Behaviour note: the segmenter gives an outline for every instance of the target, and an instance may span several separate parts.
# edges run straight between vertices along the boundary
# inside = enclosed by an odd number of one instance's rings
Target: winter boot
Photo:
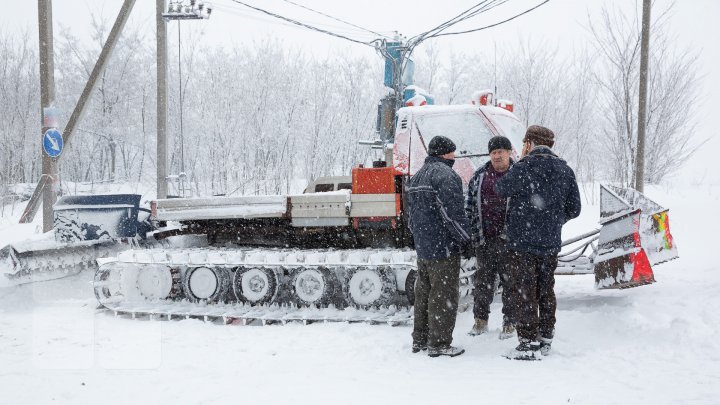
[[[427,350],[427,344],[423,343],[421,343],[413,342],[412,347],[412,353],[417,353],[421,351]]]
[[[486,333],[488,330],[488,322],[487,320],[479,319],[475,319],[475,322],[472,328],[468,333],[468,335],[473,336],[481,335],[482,334]]]
[[[550,338],[538,337],[539,343],[539,350],[542,355],[545,356],[549,355],[551,350],[552,339]]]
[[[464,353],[466,351],[461,348],[448,345],[445,346],[437,347],[428,347],[428,356],[431,357],[447,356],[452,357],[458,356]]]
[[[513,337],[515,334],[515,329],[513,324],[511,323],[507,323],[503,325],[502,330],[499,335],[499,339],[504,340]]]
[[[537,341],[531,341],[527,339],[523,339],[521,338],[518,346],[505,357],[510,359],[523,360],[539,360],[538,351],[539,353],[540,345]]]

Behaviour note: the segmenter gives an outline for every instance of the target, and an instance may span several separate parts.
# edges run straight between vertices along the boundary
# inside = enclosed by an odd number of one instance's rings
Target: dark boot
[[[427,350],[427,344],[423,343],[419,343],[413,342],[412,347],[412,353],[417,353],[421,351]]]
[[[515,328],[513,324],[511,323],[505,323],[502,328],[502,330],[499,335],[499,339],[504,340],[513,337],[515,334]]]
[[[461,348],[449,345],[445,346],[437,347],[428,347],[428,353],[429,357],[435,357],[444,356],[455,357],[462,354],[466,351]]]
[[[473,336],[475,336],[483,334],[487,332],[488,332],[488,322],[487,320],[479,319],[475,319],[475,322],[472,328],[468,333],[468,335]]]
[[[536,341],[532,341],[525,339],[521,338],[518,346],[514,350],[509,353],[507,357],[512,359],[521,360],[539,360],[539,354],[540,344]]]
[[[546,338],[540,337],[539,340],[539,350],[542,355],[545,356],[549,355],[551,350],[552,339],[550,338]]]

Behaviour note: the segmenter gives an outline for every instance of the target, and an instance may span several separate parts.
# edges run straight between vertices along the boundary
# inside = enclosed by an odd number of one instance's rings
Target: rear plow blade
[[[597,255],[594,259],[594,269],[597,289],[630,288],[655,282],[652,266],[678,257],[677,248],[670,232],[668,209],[662,207],[634,189],[623,189],[611,186],[601,185],[601,221],[602,227],[599,234]]]
[[[596,287],[600,289],[615,288],[627,288],[634,287],[655,282],[654,276],[647,255],[640,242],[639,229],[641,210],[638,209],[613,218],[600,230],[598,254],[595,260],[594,270],[595,270]]]

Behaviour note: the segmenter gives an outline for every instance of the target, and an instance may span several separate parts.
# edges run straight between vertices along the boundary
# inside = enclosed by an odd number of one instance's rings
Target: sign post
[[[43,228],[45,232],[52,230],[53,226],[53,212],[52,208],[56,201],[58,175],[57,164],[58,157],[51,159],[50,154],[55,153],[59,156],[62,149],[61,143],[69,141],[84,113],[86,104],[95,88],[127,20],[136,0],[124,0],[116,20],[105,42],[95,65],[75,107],[63,131],[64,137],[57,137],[53,134],[46,134],[50,128],[46,127],[45,123],[54,121],[51,117],[42,116],[43,150],[43,175],[37,186],[34,194],[43,194]],[[52,116],[53,111],[51,107],[54,97],[52,15],[52,0],[38,0],[38,9],[40,56],[41,104],[43,116],[47,112]],[[21,223],[31,222],[38,209],[39,199],[31,199],[25,209],[21,218]]]
[[[57,126],[57,111],[52,108],[55,98],[53,29],[52,16],[52,0],[38,0],[39,50],[40,74],[42,127],[41,132],[43,136],[43,150],[45,150],[45,134],[48,129]],[[38,196],[42,195],[43,215],[43,233],[52,230],[54,221],[53,206],[57,199],[58,164],[49,154],[41,152],[42,160],[42,176],[38,184],[43,186],[42,192]],[[39,198],[28,204],[22,219],[27,222],[31,222],[40,202]]]

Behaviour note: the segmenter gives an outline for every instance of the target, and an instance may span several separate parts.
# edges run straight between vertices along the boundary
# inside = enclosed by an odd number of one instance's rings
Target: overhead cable
[[[485,0],[476,4],[452,18],[444,22],[433,28],[415,36],[409,39],[406,47],[405,54],[410,55],[418,45],[425,40],[436,36],[444,30],[458,23],[466,20],[488,11],[509,1],[510,0]],[[401,68],[401,70],[404,70],[408,62],[408,58],[403,58]]]
[[[485,11],[491,7],[495,7],[492,5],[499,0],[485,0],[476,4],[450,19],[436,26],[409,39],[408,43],[420,42],[434,32],[439,32],[457,23],[477,15]],[[490,4],[486,3],[490,2]]]
[[[223,11],[223,13],[250,19],[267,24],[274,24],[287,27],[291,27],[301,29],[306,29],[305,27],[296,25],[287,21],[278,19],[260,12],[250,9],[241,8],[235,5],[220,5],[216,4],[215,9]],[[363,32],[359,30],[350,28],[342,27],[335,25],[313,22],[309,22],[309,24],[319,28],[329,30],[335,33],[345,35],[352,36],[356,38],[359,36],[364,38],[375,39],[376,35]]]
[[[230,0],[236,3],[268,15],[291,23],[300,26],[319,32],[332,36],[350,41],[356,43],[372,47],[376,47],[373,44],[375,41],[366,42],[355,39],[330,31],[326,30],[286,17],[280,15],[257,7],[251,5],[243,2],[239,0]]]
[[[348,25],[381,37],[387,37],[387,36],[377,32],[368,29],[357,25],[332,16],[327,14],[313,9],[308,7],[301,4],[296,3],[290,0],[281,0],[283,1],[296,6],[318,14],[334,20]]]
[[[536,9],[545,4],[551,0],[546,0],[541,3],[527,10],[505,20],[489,25],[474,29],[462,31],[445,33],[441,33],[433,36],[435,37],[452,35],[456,35],[474,32],[479,31],[497,26],[515,19]]]

